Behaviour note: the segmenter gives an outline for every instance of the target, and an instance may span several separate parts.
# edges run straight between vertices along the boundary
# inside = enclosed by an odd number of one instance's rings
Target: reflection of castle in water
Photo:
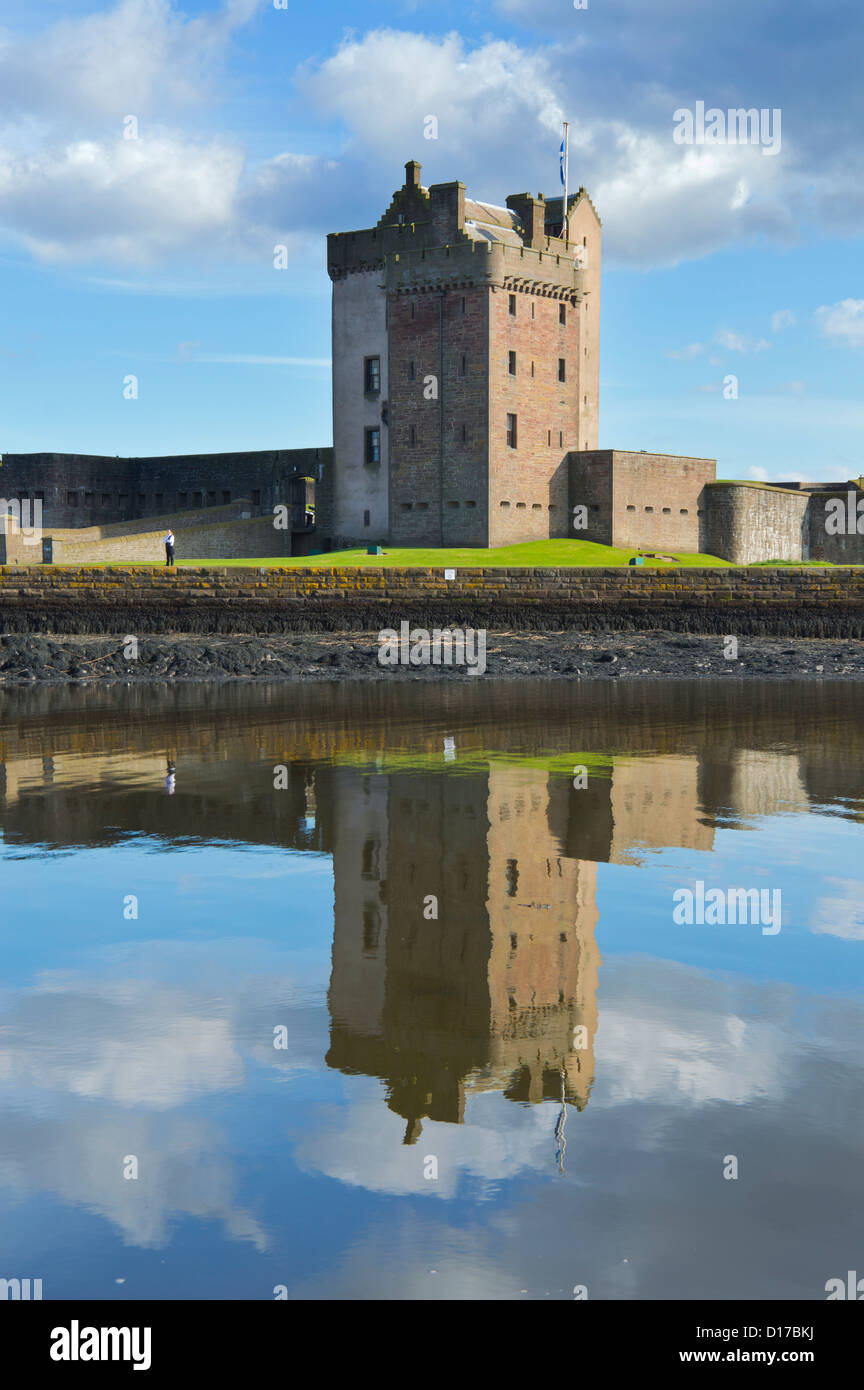
[[[638,849],[673,845],[710,850],[714,831],[696,815],[699,766],[695,757],[669,757],[618,763],[577,791],[569,780],[529,766],[491,765],[483,774],[452,776],[414,771],[371,776],[346,768],[332,774],[335,930],[329,1002],[332,1022],[329,1064],[342,1070],[380,1076],[388,1085],[390,1107],[406,1120],[406,1143],[417,1137],[422,1118],[460,1122],[468,1093],[497,1089],[516,1102],[563,1099],[583,1109],[593,1086],[599,956],[595,938],[597,861],[638,862]]]
[[[334,866],[336,890],[333,965],[329,998],[332,1023],[328,1063],[340,1069],[380,1076],[388,1083],[390,1107],[406,1119],[408,1141],[417,1136],[421,1118],[461,1121],[467,1090],[501,1089],[513,1099],[534,1100],[563,1094],[580,1108],[586,1103],[592,1080],[599,957],[595,942],[595,865],[567,859],[549,821],[549,776],[533,770],[490,769],[488,774],[467,777],[408,772],[371,777],[340,769],[335,784]]]
[[[782,687],[755,706],[743,731],[741,704],[722,693],[701,709],[701,694],[664,691],[663,720],[651,722],[634,690],[569,691],[561,706],[519,709],[471,716],[471,696],[459,696],[464,738],[450,707],[436,712],[435,695],[423,690],[408,719],[404,692],[394,720],[382,692],[354,694],[362,709],[319,691],[286,694],[287,709],[238,710],[229,722],[217,707],[203,721],[197,707],[146,727],[87,719],[10,723],[0,730],[0,829],[11,843],[110,845],[130,833],[268,844],[333,854],[335,923],[329,999],[332,1026],[327,1062],[336,1069],[382,1078],[390,1108],[405,1119],[407,1143],[418,1137],[423,1118],[459,1122],[470,1094],[495,1089],[515,1101],[562,1100],[584,1108],[593,1086],[600,955],[595,941],[597,863],[637,864],[667,846],[711,852],[715,825],[741,825],[746,817],[805,810],[815,801],[845,800],[854,815],[860,793],[850,752],[864,748],[854,691],[820,690],[823,736],[814,741],[807,706],[789,708]],[[523,750],[618,749],[577,791],[568,777],[507,754],[508,743]],[[165,748],[177,749],[177,794],[164,796]],[[450,727],[458,744],[454,765],[446,764],[435,728]],[[273,766],[287,765],[287,787],[274,791]]]

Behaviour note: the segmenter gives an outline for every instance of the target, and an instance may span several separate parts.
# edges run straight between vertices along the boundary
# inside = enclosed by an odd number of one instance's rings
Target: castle
[[[404,182],[374,227],[329,235],[327,266],[332,283],[333,448],[130,459],[51,454],[5,455],[0,473],[5,535],[0,531],[0,564],[160,559],[162,534],[170,524],[177,532],[181,557],[207,559],[299,555],[375,544],[490,547],[567,536],[660,554],[670,551],[704,553],[741,564],[773,559],[864,563],[864,537],[854,525],[860,482],[766,483],[716,480],[716,460],[598,449],[598,366],[601,264],[601,222],[584,187],[565,200],[524,193],[508,196],[505,208],[472,200],[461,182],[421,186],[421,165],[408,161]],[[37,503],[41,509],[41,553],[25,533]],[[853,520],[840,531],[826,525],[828,512],[842,505]]]

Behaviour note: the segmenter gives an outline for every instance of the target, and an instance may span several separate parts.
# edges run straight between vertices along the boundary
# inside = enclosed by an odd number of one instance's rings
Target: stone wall
[[[52,566],[26,570],[0,569],[0,629],[6,632],[189,632],[372,631],[399,626],[402,619],[423,627],[470,626],[497,630],[665,630],[745,635],[864,637],[864,570],[804,569],[800,570],[632,569],[463,569],[454,581],[445,581],[443,570],[415,569],[212,568],[175,571],[67,568]]]
[[[224,505],[240,497],[251,499],[255,512],[271,512],[275,504],[292,501],[290,479],[296,474],[317,478],[320,462],[329,462],[333,450],[315,448],[139,458],[117,458],[52,453],[4,454],[0,468],[0,496],[9,499],[40,499],[43,503],[43,527],[47,532],[56,527],[69,528],[128,521],[168,514],[180,526],[184,513]]]
[[[705,546],[706,485],[715,479],[716,460],[616,450],[594,450],[569,454],[570,511],[579,504],[588,507],[588,530],[577,533],[580,539],[627,548],[658,552],[717,553]]]
[[[491,292],[489,350],[490,372],[489,466],[490,545],[498,546],[567,535],[568,474],[567,453],[578,444],[579,428],[580,301],[574,295],[534,293],[528,288],[516,291],[506,288]],[[517,423],[516,448],[507,444],[507,414],[515,415]],[[559,381],[559,360],[564,362],[565,380]],[[509,371],[511,351],[515,356],[515,375]]]
[[[864,564],[864,490],[853,484],[845,487],[811,493],[809,512],[809,558],[838,564]],[[828,502],[841,501],[847,529],[838,534],[830,533],[825,525],[829,515]]]
[[[810,494],[757,483],[716,481],[707,487],[705,552],[741,565],[773,559],[800,560],[809,558],[810,522],[809,518]]]

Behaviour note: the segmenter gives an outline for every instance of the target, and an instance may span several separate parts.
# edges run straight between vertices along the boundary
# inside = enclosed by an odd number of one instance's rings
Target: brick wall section
[[[715,480],[716,460],[615,450],[570,453],[570,506],[587,505],[589,527],[579,538],[630,548],[659,552],[709,553],[729,557],[706,546],[707,499],[706,485]],[[749,559],[772,558],[753,555]]]
[[[488,545],[487,435],[488,427],[488,288],[464,286],[442,292],[394,293],[388,298],[389,374],[390,533],[394,544]],[[431,375],[438,381],[438,398],[425,398],[424,381]],[[444,354],[441,374],[439,314],[443,317]],[[443,424],[443,476],[441,467]]]
[[[567,535],[568,471],[567,454],[577,443],[579,431],[580,305],[575,295],[552,296],[524,291],[515,292],[516,316],[510,314],[510,291],[506,287],[490,293],[490,545],[495,546]],[[517,448],[507,447],[507,414],[517,416]],[[516,353],[516,376],[509,373],[509,351]],[[558,381],[559,358],[565,362],[565,382]],[[563,326],[559,320],[559,304],[564,306],[566,322]]]
[[[9,631],[104,632],[232,632],[376,630],[398,626],[403,619],[424,627],[469,625],[497,629],[658,629],[745,635],[759,632],[790,636],[864,637],[864,570],[831,569],[722,571],[703,569],[643,571],[635,569],[469,569],[458,571],[455,583],[444,580],[442,569],[196,569],[167,572],[163,569],[126,570],[44,567],[23,571],[0,568],[0,630]]]

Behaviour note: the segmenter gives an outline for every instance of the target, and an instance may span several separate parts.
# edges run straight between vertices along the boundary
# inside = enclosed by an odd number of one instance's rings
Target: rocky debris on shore
[[[378,661],[378,633],[203,636],[177,634],[141,636],[136,657],[128,657],[129,645],[123,637],[28,635],[0,636],[0,686],[46,683],[221,681],[262,681],[476,680],[463,665],[381,666]],[[740,637],[736,659],[729,659],[727,639],[717,636],[659,632],[626,633],[534,632],[487,632],[486,679],[560,678],[582,680],[730,678],[864,680],[864,641],[852,639],[792,639],[785,637]]]

